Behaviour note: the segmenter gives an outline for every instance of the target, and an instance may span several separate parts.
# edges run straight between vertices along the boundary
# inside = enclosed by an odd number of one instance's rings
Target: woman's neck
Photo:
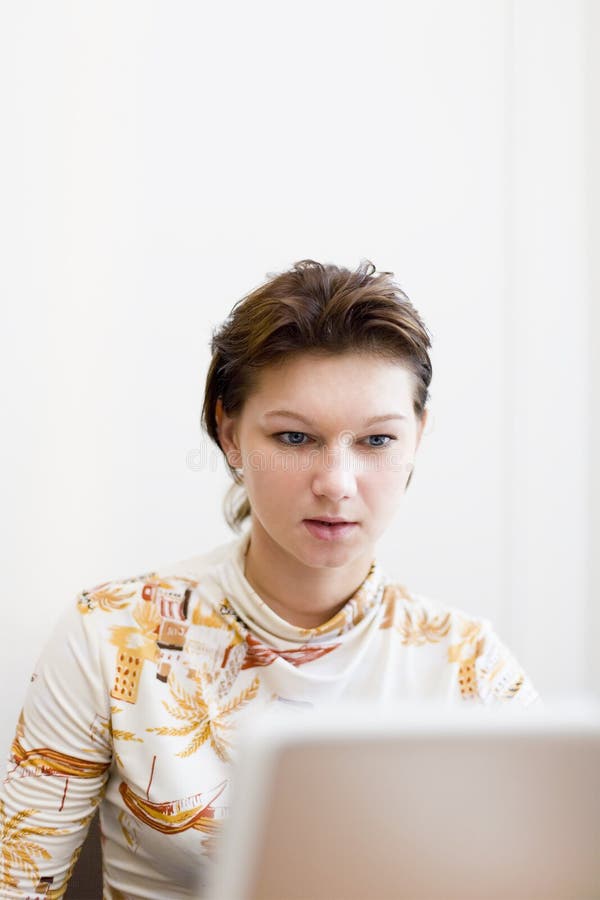
[[[353,560],[347,566],[329,567],[310,567],[303,564],[295,557],[278,547],[272,547],[270,541],[263,541],[259,535],[251,534],[244,562],[244,576],[259,597],[281,618],[293,625],[302,628],[315,628],[325,623],[341,610],[367,577],[373,558],[373,553]]]

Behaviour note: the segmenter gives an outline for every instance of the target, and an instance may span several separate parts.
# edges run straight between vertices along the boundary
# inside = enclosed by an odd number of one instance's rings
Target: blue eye
[[[290,441],[283,440],[283,435],[299,436],[302,438],[307,436],[302,432],[288,431],[279,433],[274,436],[284,444],[290,446],[302,446],[304,445],[300,442],[292,440]]]
[[[380,435],[372,435],[367,438],[368,441],[374,438],[386,438],[386,443],[372,444],[371,445],[374,449],[378,449],[386,447],[395,439],[389,435]]]

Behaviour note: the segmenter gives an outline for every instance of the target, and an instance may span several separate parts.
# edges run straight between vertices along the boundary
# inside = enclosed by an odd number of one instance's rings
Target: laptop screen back
[[[268,729],[248,735],[241,763],[226,854],[229,884],[223,881],[215,900],[406,900],[526,900],[577,900],[600,897],[600,713],[571,717],[547,710],[511,718],[470,710],[468,718],[433,713],[376,720],[348,710],[336,718],[301,717],[287,734]]]

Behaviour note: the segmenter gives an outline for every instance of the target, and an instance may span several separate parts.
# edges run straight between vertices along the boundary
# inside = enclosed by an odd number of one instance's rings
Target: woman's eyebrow
[[[278,416],[292,418],[302,421],[313,429],[315,427],[314,423],[302,415],[296,412],[289,410],[281,409],[279,410],[272,410],[265,413],[265,418]],[[360,427],[366,427],[377,422],[396,419],[401,420],[408,418],[402,413],[394,412],[389,414],[377,415],[369,418],[362,423]]]

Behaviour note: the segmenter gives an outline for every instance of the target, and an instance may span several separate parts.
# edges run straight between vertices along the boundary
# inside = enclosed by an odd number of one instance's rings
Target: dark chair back
[[[102,881],[102,862],[101,845],[98,813],[97,811],[90,825],[88,833],[65,894],[65,900],[100,900],[103,892]]]

